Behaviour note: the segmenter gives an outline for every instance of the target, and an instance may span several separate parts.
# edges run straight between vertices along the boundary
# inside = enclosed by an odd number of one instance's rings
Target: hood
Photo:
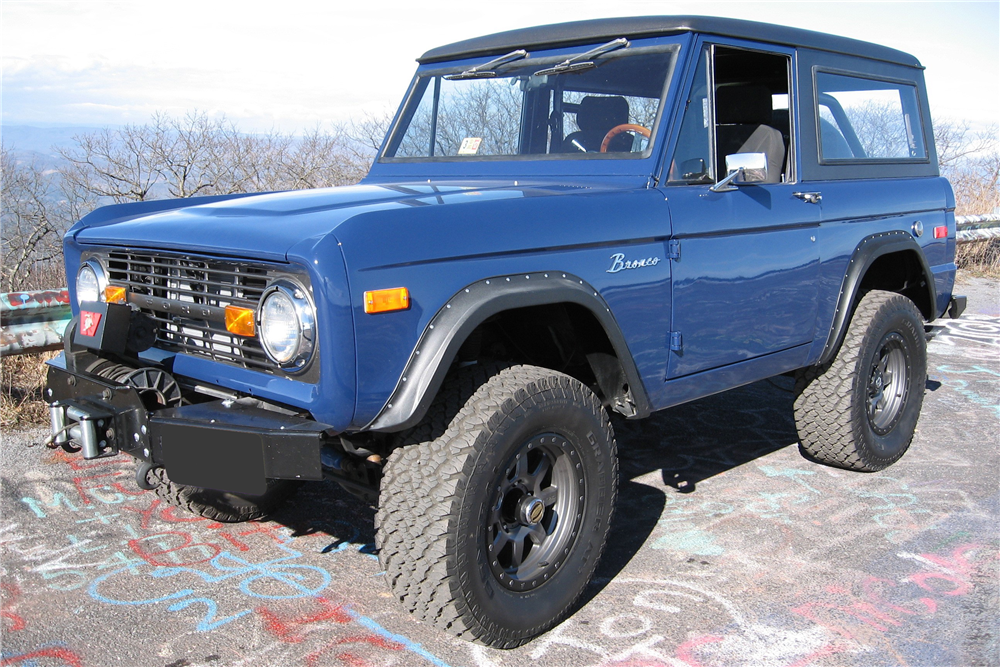
[[[151,248],[208,253],[215,251],[226,256],[285,261],[289,250],[303,240],[330,233],[348,218],[364,213],[469,201],[470,196],[478,200],[519,198],[581,189],[564,186],[547,187],[538,185],[515,187],[493,184],[457,185],[433,185],[426,183],[361,185],[332,188],[261,194],[144,202],[103,207],[82,219],[70,232],[82,244]]]

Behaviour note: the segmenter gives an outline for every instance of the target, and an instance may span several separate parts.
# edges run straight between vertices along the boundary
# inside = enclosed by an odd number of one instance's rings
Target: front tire
[[[263,495],[255,495],[227,492],[179,484],[171,481],[163,467],[156,467],[147,473],[147,481],[152,481],[155,485],[153,491],[160,499],[196,515],[215,521],[227,523],[238,523],[262,518],[273,512],[293,495],[298,488],[298,483],[291,480],[267,480],[267,489]]]
[[[797,374],[794,406],[795,420],[803,454],[826,465],[868,472],[882,470],[902,457],[912,440],[922,404],[926,378],[926,342],[921,314],[911,299],[896,293],[876,290],[866,294],[859,303],[837,357],[828,365],[804,369]]]
[[[564,620],[590,580],[604,547],[617,491],[617,448],[608,417],[596,396],[579,381],[558,372],[530,366],[515,366],[475,380],[476,369],[468,370],[445,386],[425,420],[389,458],[382,481],[379,512],[376,517],[376,542],[394,594],[414,614],[451,632],[499,648],[516,647]]]

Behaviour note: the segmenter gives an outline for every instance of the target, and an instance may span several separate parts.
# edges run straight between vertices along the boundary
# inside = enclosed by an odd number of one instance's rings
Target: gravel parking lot
[[[188,515],[135,488],[132,466],[125,456],[89,462],[36,444],[46,436],[45,429],[3,434],[1,522],[2,666],[152,665],[170,667],[233,665],[600,665],[615,666],[1000,665],[997,631],[1000,626],[1000,285],[978,278],[956,288],[971,297],[963,319],[939,321],[940,330],[929,346],[929,376],[924,408],[914,443],[902,461],[878,474],[853,473],[813,464],[799,455],[791,413],[791,380],[780,377],[672,409],[640,422],[615,421],[621,456],[621,493],[608,551],[579,611],[556,629],[517,650],[499,651],[470,644],[409,618],[390,596],[373,549],[372,509],[332,484],[308,484],[280,514],[267,521],[227,526]]]

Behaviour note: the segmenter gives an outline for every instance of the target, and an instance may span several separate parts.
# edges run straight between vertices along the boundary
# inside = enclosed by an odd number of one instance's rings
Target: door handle
[[[822,194],[819,192],[792,192],[793,196],[799,198],[807,203],[816,204],[820,204],[822,200]]]

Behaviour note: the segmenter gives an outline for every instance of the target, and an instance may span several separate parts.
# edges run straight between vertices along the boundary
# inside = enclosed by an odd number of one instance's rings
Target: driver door
[[[789,359],[805,356],[815,334],[819,269],[816,233],[822,215],[819,203],[804,200],[804,185],[796,182],[796,149],[794,138],[793,51],[772,47],[714,43],[704,45],[692,83],[665,187],[678,257],[672,265],[671,351],[668,366],[668,380],[786,352]],[[726,154],[767,151],[768,176],[762,183],[742,184],[726,192],[712,189],[725,175]]]

